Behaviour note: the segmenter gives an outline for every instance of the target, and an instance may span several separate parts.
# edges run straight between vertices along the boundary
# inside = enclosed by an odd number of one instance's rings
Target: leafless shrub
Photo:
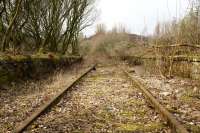
[[[161,76],[162,75],[166,75],[170,77],[171,77],[173,71],[174,57],[177,56],[191,56],[198,55],[199,57],[199,49],[194,47],[187,47],[187,45],[192,46],[200,46],[200,4],[198,0],[193,0],[192,3],[193,3],[191,8],[189,12],[185,15],[185,17],[178,21],[174,20],[171,22],[162,23],[162,24],[158,23],[155,29],[155,33],[153,41],[154,46],[154,50],[157,60],[157,65],[160,71]],[[166,70],[167,68],[167,72],[166,74]]]

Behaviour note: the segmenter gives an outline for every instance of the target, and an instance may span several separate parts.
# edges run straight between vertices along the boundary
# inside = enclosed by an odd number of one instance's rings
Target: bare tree
[[[2,45],[1,44],[2,48],[2,51],[5,51],[6,49],[7,41],[6,43],[7,39],[8,38],[9,38],[11,31],[16,19],[17,19],[20,9],[21,4],[23,0],[16,0],[15,4],[16,2],[16,10],[14,11],[14,15],[9,23],[9,24],[3,38]]]
[[[52,52],[57,52],[77,54],[78,52],[78,37],[81,31],[85,28],[91,25],[95,17],[92,15],[94,10],[94,4],[95,0],[34,0],[0,0],[0,36],[3,36],[3,40],[1,43],[1,50],[4,51],[11,48],[14,50],[17,49],[29,49],[33,52],[43,51]]]
[[[71,53],[73,54],[77,54],[78,50],[77,48],[78,38],[79,33],[85,28],[91,25],[93,21],[90,17],[91,12],[92,14],[93,8],[94,0],[83,0],[75,1],[77,0],[72,0],[71,6],[72,4],[72,9],[70,13],[71,14],[67,20],[66,22],[67,28],[64,36],[64,40],[62,46],[62,53],[65,53],[68,49],[71,44]],[[94,18],[93,16],[92,18]]]
[[[96,34],[102,33],[106,33],[106,28],[105,24],[97,24],[96,27]]]

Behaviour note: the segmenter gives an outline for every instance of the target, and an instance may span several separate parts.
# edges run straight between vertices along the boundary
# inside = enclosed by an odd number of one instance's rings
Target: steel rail
[[[60,92],[53,97],[55,98],[52,98],[52,99],[48,101],[43,105],[29,117],[24,121],[20,123],[18,127],[16,127],[15,133],[20,133],[22,132],[35,120],[43,113],[53,106],[55,102],[59,100],[66,92],[76,84],[85,76],[90,72],[93,70],[95,70],[96,64],[94,65],[93,66],[89,68],[75,80],[64,89]]]
[[[170,126],[173,132],[180,133],[189,133],[181,123],[179,123],[176,119],[167,109],[162,106],[159,102],[147,89],[148,87],[144,85],[138,80],[134,78],[125,70],[121,68],[122,70],[129,79],[138,86],[138,87],[142,92],[148,101],[150,101],[152,105],[160,114],[168,123]]]

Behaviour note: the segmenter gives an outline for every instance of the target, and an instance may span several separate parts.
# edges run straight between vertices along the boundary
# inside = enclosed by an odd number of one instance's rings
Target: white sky
[[[85,29],[85,34],[90,35],[94,34],[95,29],[95,25],[99,23],[103,23],[106,25],[107,29],[110,29],[115,25],[121,24],[126,26],[132,33],[142,34],[146,26],[145,34],[151,34],[154,30],[154,28],[157,22],[160,22],[167,21],[171,20],[177,16],[179,19],[181,16],[182,18],[189,6],[189,0],[98,0],[97,7],[100,13],[99,12],[100,15],[94,25],[89,28]]]

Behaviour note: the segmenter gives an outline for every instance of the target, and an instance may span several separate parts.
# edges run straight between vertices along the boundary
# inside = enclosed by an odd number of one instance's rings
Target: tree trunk
[[[16,8],[15,14],[10,23],[7,30],[6,31],[6,32],[3,38],[2,45],[1,44],[2,48],[3,53],[6,49],[6,46],[8,42],[7,43],[7,38],[10,34],[12,28],[17,17],[19,13],[20,6],[22,2],[22,0],[19,0],[17,6],[17,10]]]

